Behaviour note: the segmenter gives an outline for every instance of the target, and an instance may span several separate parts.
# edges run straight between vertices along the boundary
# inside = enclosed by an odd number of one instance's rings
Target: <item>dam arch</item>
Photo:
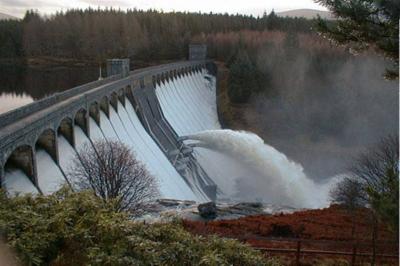
[[[100,110],[104,112],[107,117],[108,119],[110,115],[109,105],[110,107],[109,98],[107,96],[103,96],[100,101]]]
[[[39,190],[38,186],[37,173],[37,168],[35,158],[35,153],[34,148],[30,145],[25,144],[20,146],[13,150],[7,159],[4,165],[4,172],[14,169],[21,169],[26,175],[35,187]]]
[[[89,130],[88,115],[86,109],[82,108],[76,112],[76,113],[74,117],[74,123],[79,126],[88,137],[90,136],[89,134]]]
[[[57,128],[57,134],[60,135],[64,136],[72,147],[75,147],[74,132],[73,128],[74,126],[73,120],[69,117],[66,117],[61,120],[59,125]]]
[[[110,103],[112,107],[113,107],[116,112],[118,112],[118,96],[117,91],[116,93],[115,91],[111,93],[110,98]]]
[[[96,101],[92,103],[91,103],[89,107],[89,116],[95,120],[96,124],[100,126],[100,107],[97,101]]]
[[[133,105],[134,105],[133,100],[134,100],[133,95],[133,91],[132,91],[133,89],[131,85],[128,85],[125,89],[125,95],[128,101]]]
[[[35,143],[35,149],[36,151],[41,148],[45,150],[52,158],[58,165],[59,161],[59,158],[57,140],[57,135],[56,133],[53,129],[49,128],[41,132],[37,139]]]
[[[125,108],[125,88],[120,88],[122,89],[119,89],[117,93],[118,97],[118,99],[122,104]]]

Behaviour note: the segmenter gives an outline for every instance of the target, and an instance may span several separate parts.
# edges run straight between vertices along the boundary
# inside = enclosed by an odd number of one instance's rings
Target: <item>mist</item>
[[[284,153],[293,160],[303,165],[305,173],[314,180],[321,181],[344,172],[351,163],[354,156],[386,135],[397,132],[399,127],[398,108],[399,91],[397,81],[388,81],[383,78],[383,73],[388,64],[381,58],[370,53],[357,56],[335,50],[304,49],[300,47],[283,47],[275,45],[270,45],[257,51],[257,67],[266,78],[264,93],[257,95],[250,100],[249,106],[242,115],[248,123],[257,124],[257,133],[263,137],[265,141]]]

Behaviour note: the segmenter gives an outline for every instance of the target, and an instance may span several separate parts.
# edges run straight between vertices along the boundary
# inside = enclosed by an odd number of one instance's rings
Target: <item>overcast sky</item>
[[[279,12],[294,9],[307,8],[324,10],[324,8],[310,0],[240,0],[242,1],[234,0],[96,0],[7,0],[0,0],[0,12],[19,17],[22,17],[27,9],[36,9],[43,14],[50,14],[60,10],[66,10],[70,8],[103,7],[111,7],[124,9],[131,8],[146,9],[153,8],[166,11],[190,11],[195,12],[199,11],[204,12],[233,13],[252,14],[256,16],[262,14],[265,9],[268,13],[273,9]]]

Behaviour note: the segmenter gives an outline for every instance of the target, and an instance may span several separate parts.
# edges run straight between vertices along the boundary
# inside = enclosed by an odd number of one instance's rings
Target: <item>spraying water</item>
[[[247,176],[234,180],[236,187],[236,196],[241,200],[253,200],[257,198],[270,203],[306,208],[314,208],[323,207],[328,205],[328,193],[331,183],[320,185],[315,183],[305,175],[302,166],[288,159],[285,155],[274,148],[268,145],[257,135],[249,132],[228,130],[209,130],[188,136],[189,139],[198,141],[195,145],[201,147],[218,151],[238,160],[238,167],[246,167]]]

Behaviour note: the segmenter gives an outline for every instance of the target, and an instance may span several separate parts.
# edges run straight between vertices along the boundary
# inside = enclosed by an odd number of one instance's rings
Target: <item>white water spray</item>
[[[249,132],[228,130],[209,130],[188,136],[189,139],[199,141],[196,145],[202,147],[218,151],[238,160],[238,167],[246,167],[247,176],[232,181],[236,183],[236,194],[240,200],[253,200],[256,198],[261,199],[266,202],[283,205],[289,205],[294,207],[311,208],[323,207],[328,205],[328,192],[331,184],[320,185],[315,183],[304,174],[302,166],[288,159],[285,155],[274,148],[268,145],[257,135]]]

